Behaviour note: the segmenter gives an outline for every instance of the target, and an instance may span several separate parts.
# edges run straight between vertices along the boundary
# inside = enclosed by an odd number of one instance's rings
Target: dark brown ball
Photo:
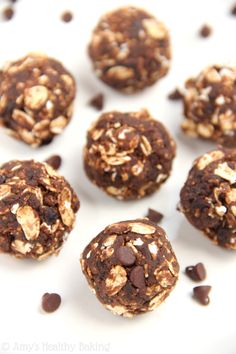
[[[102,114],[99,118],[92,126],[87,135],[87,143],[84,150],[84,166],[87,174],[91,181],[110,195],[119,199],[139,199],[156,191],[160,186],[169,176],[171,171],[172,161],[175,155],[175,143],[166,128],[159,122],[153,119],[145,109],[144,111],[124,113],[118,112],[110,112]]]
[[[185,119],[182,124],[182,128],[185,133],[191,136],[211,140],[228,147],[236,146],[236,102],[235,98],[236,92],[236,67],[215,65],[205,68],[196,78],[190,79],[186,82],[186,89],[183,100],[184,104],[184,109]]]
[[[115,314],[131,317],[155,309],[158,305],[162,303],[172,290],[178,278],[179,266],[175,255],[163,229],[146,219],[137,219],[139,220],[124,221],[107,226],[100,234],[91,241],[85,249],[81,257],[81,263],[82,269],[92,290],[103,305]]]
[[[171,55],[169,34],[165,26],[153,16],[145,11],[134,7],[124,7],[104,15],[99,21],[93,33],[89,48],[89,54],[92,60],[95,72],[99,78],[107,84],[116,89],[127,93],[131,93],[142,89],[153,84],[168,72]]]
[[[231,249],[236,249],[236,150],[219,149],[210,152],[196,159],[190,171],[186,182],[180,193],[180,201],[181,199],[180,209],[185,215],[191,224],[200,230],[216,244],[223,247]]]

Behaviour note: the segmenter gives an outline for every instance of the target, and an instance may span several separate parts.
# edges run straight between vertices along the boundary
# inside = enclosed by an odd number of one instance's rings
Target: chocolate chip
[[[155,223],[159,223],[162,219],[163,218],[163,214],[153,209],[149,208],[148,211],[148,213],[146,217],[151,221]]]
[[[73,18],[73,14],[69,11],[65,11],[61,16],[61,20],[66,23],[70,22]]]
[[[117,249],[116,254],[116,256],[119,261],[122,265],[129,266],[133,265],[135,262],[136,258],[134,253],[131,247],[125,246],[121,246]]]
[[[89,102],[90,105],[98,110],[102,110],[104,105],[104,95],[101,93],[98,94],[92,98]]]
[[[0,175],[0,184],[2,184],[6,181],[6,177],[4,175]]]
[[[171,100],[181,100],[183,97],[183,95],[177,87],[175,90],[168,95],[168,98]]]
[[[208,25],[206,25],[206,24],[202,26],[199,31],[199,35],[204,38],[206,38],[210,36],[212,32],[212,28]]]
[[[208,298],[209,293],[211,290],[211,286],[198,286],[193,288],[193,295],[196,300],[203,305],[208,305],[210,301],[209,296]]]
[[[9,20],[12,19],[13,15],[14,17],[14,11],[12,7],[8,7],[4,9],[2,13],[5,20]]]
[[[135,266],[137,267],[133,268],[129,276],[130,280],[134,286],[140,289],[142,289],[146,287],[145,280],[144,271],[142,266]]]
[[[236,16],[236,4],[232,6],[234,7],[231,8],[231,14],[235,16]]]
[[[59,307],[61,303],[61,296],[55,293],[48,294],[50,293],[45,293],[42,298],[42,307],[44,311],[49,313],[52,312],[56,311]]]
[[[50,225],[54,224],[56,220],[57,220],[59,216],[55,208],[51,207],[45,207],[43,210],[43,218],[46,223],[46,224]]]
[[[194,281],[201,281],[205,279],[206,277],[206,271],[205,267],[203,263],[199,263],[194,266],[190,266],[186,267],[185,271],[186,275]]]
[[[44,161],[46,162],[46,163],[50,165],[50,166],[56,170],[60,168],[62,161],[61,157],[58,155],[53,155]]]

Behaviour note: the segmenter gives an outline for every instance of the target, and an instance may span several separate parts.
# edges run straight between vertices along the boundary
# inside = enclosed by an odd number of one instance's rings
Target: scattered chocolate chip
[[[43,210],[43,218],[46,223],[46,224],[51,225],[55,223],[59,216],[57,210],[53,207],[45,207]]]
[[[201,281],[205,279],[206,277],[206,270],[204,265],[202,264],[204,263],[198,263],[194,266],[190,266],[186,267],[185,271],[186,275],[194,281]]]
[[[90,105],[98,110],[102,110],[104,105],[104,95],[101,93],[98,94],[92,98],[89,102]]]
[[[4,175],[0,175],[0,184],[3,184],[5,182],[6,178]]]
[[[235,3],[231,9],[231,14],[235,16],[236,16],[236,5]]]
[[[45,293],[42,298],[42,307],[44,311],[49,313],[52,312],[56,311],[59,307],[61,303],[61,296],[55,293],[48,294],[50,293]]]
[[[62,161],[61,157],[58,155],[53,155],[44,161],[46,162],[46,163],[50,165],[50,166],[56,170],[60,168]]]
[[[142,266],[135,266],[137,267],[133,268],[130,274],[130,280],[135,287],[142,289],[146,287],[145,280],[144,271]]]
[[[211,292],[211,286],[198,286],[193,288],[193,295],[196,300],[203,305],[208,305],[210,301],[209,296],[208,297],[210,290]]]
[[[149,208],[148,211],[148,213],[146,217],[151,221],[155,223],[159,223],[162,219],[163,218],[163,214],[153,209]]]
[[[18,1],[16,0],[8,0],[12,3],[16,3]]]
[[[61,16],[61,20],[66,23],[70,22],[73,18],[73,14],[69,11],[65,11]]]
[[[117,249],[116,254],[117,259],[119,260],[122,265],[126,266],[130,266],[134,264],[136,259],[135,255],[131,247],[126,246],[122,246]]]
[[[205,38],[209,37],[212,33],[212,28],[208,25],[206,24],[202,26],[199,31],[199,35],[204,38]]]
[[[14,15],[14,11],[12,7],[7,7],[4,9],[3,10],[2,14],[5,20],[11,20]]]
[[[175,90],[168,95],[168,98],[171,100],[181,100],[183,97],[183,95],[177,87]]]

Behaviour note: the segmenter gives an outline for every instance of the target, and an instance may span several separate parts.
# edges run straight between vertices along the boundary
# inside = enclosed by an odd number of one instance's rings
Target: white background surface
[[[129,0],[129,4],[144,7],[166,23],[171,33],[173,48],[173,59],[170,73],[157,84],[141,93],[128,97],[115,92],[98,81],[93,74],[86,50],[92,29],[103,12],[128,3],[122,0],[19,0],[16,6],[16,16],[12,21],[0,23],[0,63],[23,56],[30,51],[42,51],[61,60],[75,76],[78,86],[78,91],[73,119],[63,135],[54,140],[51,145],[35,150],[0,133],[0,163],[12,159],[35,158],[42,161],[55,152],[63,157],[63,165],[60,171],[72,184],[81,199],[81,208],[78,214],[77,224],[59,256],[39,263],[31,261],[18,261],[6,255],[0,255],[0,353],[38,352],[43,353],[93,352],[126,353],[236,354],[236,283],[235,279],[236,261],[236,252],[225,251],[213,245],[197,231],[187,223],[183,216],[176,211],[179,193],[194,158],[213,147],[213,145],[184,137],[178,128],[182,118],[182,104],[168,101],[166,95],[177,86],[181,86],[187,77],[198,73],[204,66],[214,63],[232,63],[235,59],[235,49],[236,18],[228,14],[233,1],[229,0]],[[86,244],[108,224],[117,221],[145,216],[148,207],[156,208],[166,214],[162,224],[168,233],[181,266],[180,280],[167,301],[152,313],[131,319],[116,317],[104,309],[90,292],[80,269],[79,256]],[[104,92],[106,100],[105,110],[119,109],[125,111],[137,110],[143,107],[149,108],[153,116],[167,125],[177,142],[177,152],[172,175],[159,192],[144,200],[126,203],[113,200],[95,187],[86,179],[82,167],[82,151],[86,130],[99,114],[86,104],[92,96],[100,91]],[[212,285],[211,304],[207,307],[200,306],[190,298],[193,284],[183,273],[185,266],[203,261],[208,269],[208,276],[204,284]],[[59,310],[53,314],[43,314],[40,309],[41,295],[46,292],[58,292],[62,297],[62,304]],[[197,31],[205,21],[215,28],[212,37],[205,39],[198,38]],[[74,21],[67,25],[60,21],[60,14],[68,8],[74,12]],[[8,3],[0,0],[0,7]]]

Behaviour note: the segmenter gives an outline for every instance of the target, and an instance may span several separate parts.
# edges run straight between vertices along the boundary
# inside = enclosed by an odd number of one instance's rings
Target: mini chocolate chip
[[[231,8],[231,14],[235,16],[236,16],[236,4],[232,6],[234,7]]]
[[[98,94],[92,98],[89,102],[90,105],[98,110],[102,110],[104,105],[104,95],[101,93]]]
[[[49,313],[52,312],[56,311],[59,307],[61,303],[61,296],[55,293],[48,294],[50,293],[45,293],[42,298],[42,307],[44,311]]]
[[[6,177],[4,175],[0,175],[0,184],[2,184],[6,181]]]
[[[120,246],[116,251],[116,256],[119,261],[122,265],[129,266],[133,265],[135,262],[136,258],[134,253],[131,247],[125,246]]]
[[[53,155],[44,161],[46,162],[46,163],[50,165],[50,166],[56,170],[60,168],[62,161],[61,157],[58,155]]]
[[[131,272],[129,277],[132,284],[136,287],[142,289],[146,287],[145,280],[144,271],[142,266],[135,266],[137,267],[133,268]]]
[[[206,270],[204,265],[202,264],[204,263],[199,263],[194,266],[190,266],[186,267],[185,271],[186,275],[194,281],[201,281],[205,279],[206,277]]]
[[[43,218],[45,222],[49,225],[52,225],[57,220],[59,216],[55,208],[51,207],[45,207],[43,210]]]
[[[210,301],[209,296],[208,298],[209,293],[211,290],[211,286],[198,286],[193,288],[193,295],[196,300],[203,305],[208,305]]]
[[[171,100],[181,100],[183,97],[183,95],[177,87],[175,90],[168,95],[168,98]]]
[[[14,15],[14,11],[12,7],[8,7],[4,9],[2,13],[5,20],[11,20]]]
[[[199,31],[199,35],[204,38],[206,38],[210,36],[212,32],[212,28],[208,25],[206,25],[206,24],[202,26]]]
[[[163,214],[153,209],[149,208],[148,211],[148,213],[146,217],[151,221],[155,223],[159,223],[162,219],[163,218]]]
[[[71,21],[73,18],[73,14],[69,11],[64,12],[61,16],[61,19],[62,21],[67,23]]]

